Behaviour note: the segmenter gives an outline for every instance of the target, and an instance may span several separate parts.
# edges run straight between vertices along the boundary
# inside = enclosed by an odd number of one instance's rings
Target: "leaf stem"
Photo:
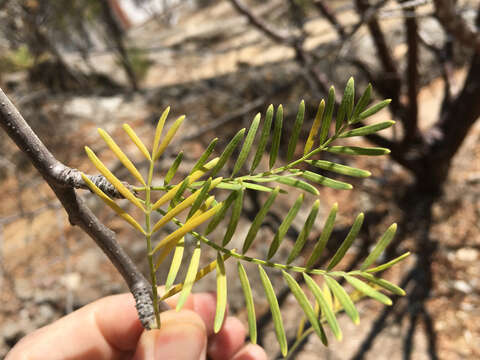
[[[151,196],[151,184],[153,176],[154,163],[153,156],[150,162],[149,171],[147,181],[147,185],[145,188],[145,221],[146,231],[147,252],[151,281],[152,285],[153,303],[155,315],[156,323],[156,328],[160,328],[160,314],[158,304],[158,298],[157,287],[156,274],[152,251],[151,232],[151,215],[152,211]]]

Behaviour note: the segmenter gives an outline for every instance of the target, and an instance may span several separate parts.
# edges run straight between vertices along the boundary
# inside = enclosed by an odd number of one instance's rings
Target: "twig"
[[[329,7],[325,2],[324,0],[314,0],[314,4],[318,10],[333,27],[334,28],[341,39],[345,38],[346,34],[345,28],[344,27],[338,20],[335,14]]]
[[[434,0],[435,8],[437,17],[443,27],[457,39],[461,43],[465,46],[473,49],[480,54],[480,32],[472,30],[456,10],[455,1],[451,0]]]
[[[418,91],[419,77],[418,68],[419,64],[418,45],[418,29],[416,17],[409,17],[405,19],[406,35],[406,40],[408,48],[407,59],[407,89],[408,101],[407,114],[408,120],[404,122],[405,134],[403,140],[405,145],[412,142],[418,134]],[[404,7],[405,12],[411,11],[415,12],[415,7]]]
[[[148,282],[130,258],[119,245],[116,240],[114,232],[104,226],[75,192],[74,186],[78,171],[69,168],[57,160],[45,146],[29,126],[18,111],[5,94],[0,88],[0,125],[19,148],[29,159],[51,188],[64,207],[68,215],[70,223],[78,226],[91,237],[104,252],[125,280],[136,301],[136,305],[140,320],[146,328],[153,319],[153,310],[151,288]],[[161,311],[170,308],[165,303],[161,303]]]

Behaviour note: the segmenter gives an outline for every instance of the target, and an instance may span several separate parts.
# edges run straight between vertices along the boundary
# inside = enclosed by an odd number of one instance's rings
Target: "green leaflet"
[[[320,138],[319,141],[320,145],[323,145],[328,136],[328,134],[330,127],[334,109],[335,103],[335,90],[333,86],[331,86],[329,92],[325,111],[324,120],[323,120],[320,134]]]
[[[225,217],[226,212],[233,203],[233,202],[238,194],[238,192],[232,192],[227,198],[224,202],[220,210],[215,214],[210,222],[207,227],[205,233],[207,235],[211,233]]]
[[[368,171],[344,165],[339,164],[324,160],[305,160],[305,162],[311,165],[322,169],[344,175],[355,177],[362,177],[362,178],[371,176],[371,173]]]
[[[304,278],[307,285],[311,291],[314,295],[316,300],[319,305],[322,312],[337,340],[340,341],[342,340],[342,332],[340,328],[334,313],[332,309],[332,306],[325,297],[322,291],[318,285],[310,276],[305,273],[303,273]]]
[[[248,188],[254,190],[266,192],[272,192],[275,190],[272,188],[261,185],[247,182],[242,182],[243,187]]]
[[[359,270],[365,270],[374,263],[384,250],[389,244],[395,235],[397,228],[397,224],[394,223],[389,227],[378,242],[375,247],[370,253],[361,266]]]
[[[248,251],[265,217],[276,198],[279,192],[279,187],[277,187],[270,195],[254,219],[248,232],[243,245],[242,252],[244,255]]]
[[[286,335],[284,330],[283,323],[279,306],[273,287],[268,276],[263,268],[258,264],[258,268],[260,276],[270,308],[271,313],[274,324],[276,336],[279,343],[282,355],[285,357],[288,351],[288,347],[287,342]]]
[[[248,320],[250,341],[254,344],[258,343],[257,342],[257,335],[256,318],[253,298],[251,289],[249,281],[245,270],[243,266],[240,261],[236,263],[239,277],[244,295],[246,303],[247,315]]]
[[[390,127],[395,124],[395,121],[385,121],[383,122],[382,122],[357,128],[346,132],[339,135],[339,138],[353,137],[358,136],[365,136],[382,130]]]
[[[285,176],[277,176],[279,177],[275,180],[279,183],[290,186],[295,187],[313,194],[315,195],[319,195],[319,191],[313,186],[306,182],[293,177]]]
[[[311,150],[313,146],[321,124],[325,107],[325,101],[322,99],[320,103],[314,120],[305,145],[304,150],[304,155],[308,154]]]
[[[357,236],[360,230],[363,223],[364,218],[364,214],[360,213],[357,217],[349,232],[343,242],[334,255],[327,267],[328,272],[335,267],[342,259],[347,251],[350,247]]]
[[[372,88],[370,82],[359,100],[356,105],[354,109],[350,123],[355,123],[360,113],[365,109],[369,102],[371,98],[371,94]]]
[[[309,171],[302,171],[301,176],[308,180],[319,184],[325,186],[341,190],[350,190],[353,188],[352,185],[347,183],[329,178],[313,172]]]
[[[302,125],[303,125],[305,110],[305,104],[304,100],[302,100],[299,106],[299,107],[296,119],[288,145],[287,152],[287,161],[291,161],[293,157],[296,145],[297,145],[298,140]]]
[[[325,222],[322,232],[307,262],[306,268],[311,268],[317,262],[321,255],[329,239],[335,223],[336,215],[338,209],[338,205],[336,202],[332,207],[328,217]]]
[[[121,162],[129,171],[142,185],[146,186],[145,181],[140,173],[136,168],[131,161],[115,142],[108,133],[103,130],[99,128],[98,131],[100,135],[104,140],[109,147],[114,153]]]
[[[346,85],[341,103],[338,110],[336,120],[336,126],[335,133],[338,133],[344,122],[345,118],[348,120],[350,119],[353,111],[354,97],[354,81],[351,76]]]
[[[374,273],[378,272],[383,271],[391,267],[399,262],[403,260],[410,255],[410,252],[406,252],[400,256],[388,262],[374,268],[368,269],[365,271],[369,273]]]
[[[290,264],[293,260],[297,258],[304,246],[315,220],[318,213],[320,201],[316,200],[310,212],[300,233],[297,238],[293,248],[287,260],[287,264]]]
[[[392,305],[392,302],[390,298],[372,288],[372,287],[360,280],[354,277],[345,274],[344,277],[348,283],[349,283],[355,288],[359,291],[372,298],[384,304],[385,305]]]
[[[384,108],[390,104],[391,100],[392,99],[386,99],[376,104],[364,111],[360,113],[358,117],[358,121],[360,121],[371,116]]]
[[[279,150],[282,130],[283,122],[283,106],[279,105],[276,113],[274,127],[273,137],[270,152],[269,169],[272,169],[277,159]]]
[[[323,345],[329,345],[324,331],[320,323],[317,318],[316,314],[305,294],[295,279],[289,274],[286,271],[282,270],[282,273],[285,280],[291,291],[297,300],[305,315],[311,324],[316,333],[322,341]]]
[[[183,158],[183,151],[181,151],[177,156],[174,161],[172,165],[167,172],[164,179],[164,186],[169,184],[173,178],[176,173],[181,162]]]
[[[177,244],[174,253],[169,270],[165,284],[165,291],[168,291],[173,284],[175,280],[181,265],[184,251],[184,238],[182,238]]]
[[[344,146],[331,146],[325,148],[325,152],[326,151],[337,154],[356,155],[379,156],[389,154],[390,150],[385,148],[375,147],[366,147]]]
[[[230,241],[236,230],[243,206],[244,188],[241,188],[237,193],[233,204],[232,213],[224,238],[222,242],[222,246],[226,246]]]
[[[226,311],[227,303],[227,282],[224,262],[221,253],[217,253],[216,275],[217,289],[217,294],[216,309],[214,323],[214,333],[218,333],[222,326],[224,319]]]
[[[370,274],[370,273],[360,271],[358,272],[353,272],[352,274],[358,275],[364,278],[368,281],[373,283],[397,295],[402,296],[406,295],[405,291],[396,285],[384,279],[378,278]]]
[[[213,151],[218,141],[218,138],[214,138],[210,143],[207,148],[204,152],[200,157],[192,169],[190,173],[192,173],[202,168],[206,161]]]
[[[304,198],[304,194],[300,194],[300,195],[297,199],[294,204],[290,209],[286,216],[279,227],[277,232],[272,243],[271,243],[270,247],[268,251],[267,260],[270,260],[274,255],[278,249],[280,245],[292,222],[296,216],[303,202]]]
[[[328,286],[334,295],[339,301],[346,313],[352,320],[355,324],[359,324],[359,315],[356,309],[354,304],[347,293],[337,281],[329,276],[325,275],[324,278]]]
[[[197,241],[196,248],[194,249],[183,285],[183,287],[177,303],[176,310],[179,311],[181,310],[191,292],[196,277],[200,259],[201,251],[200,245],[200,241]]]
[[[188,175],[182,182],[179,187],[172,199],[169,206],[169,209],[171,209],[177,206],[181,199],[183,194],[186,190],[189,184],[190,184],[190,179]]]
[[[231,156],[236,147],[240,141],[243,137],[245,132],[245,128],[244,128],[237,132],[237,133],[227,145],[225,149],[221,155],[217,163],[212,170],[211,175],[212,177],[216,175],[224,166],[227,161]]]
[[[266,147],[267,142],[269,137],[272,123],[273,115],[274,110],[273,105],[270,105],[267,110],[265,120],[264,122],[260,139],[254,159],[251,166],[250,173],[253,173],[255,169],[256,169],[260,162]]]
[[[258,129],[259,124],[261,116],[259,112],[255,117],[250,127],[239,155],[234,167],[231,177],[233,177],[241,168],[245,162],[249,154]]]
[[[204,202],[208,195],[209,190],[212,188],[212,178],[210,177],[205,183],[202,187],[202,188],[196,191],[195,193],[199,192],[198,196],[197,196],[192,205],[187,216],[187,220],[197,211]],[[220,179],[220,181],[216,180],[215,186],[220,182],[222,178],[218,178]]]

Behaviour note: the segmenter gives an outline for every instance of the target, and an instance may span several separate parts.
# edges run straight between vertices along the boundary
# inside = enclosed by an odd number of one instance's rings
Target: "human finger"
[[[161,314],[161,328],[143,332],[140,338],[137,349],[133,358],[135,360],[171,359],[180,360],[204,360],[206,356],[207,340],[206,331],[204,323],[200,316],[191,310],[182,310],[178,312],[174,310],[169,310]]]
[[[7,360],[28,359],[32,360],[48,358],[52,360],[69,359],[93,359],[104,360],[121,359],[134,351],[143,328],[138,318],[132,294],[122,294],[103,298],[87,305],[47,326],[37,330],[20,341],[7,356]]]
[[[244,326],[238,318],[234,317],[227,317],[222,327],[218,333],[213,335],[209,338],[209,342],[207,352],[209,356],[212,360],[226,360],[231,359],[234,354],[242,347],[245,341],[246,331]]]
[[[267,356],[265,350],[261,347],[259,345],[253,344],[247,344],[240,350],[235,354],[231,360],[267,360]]]

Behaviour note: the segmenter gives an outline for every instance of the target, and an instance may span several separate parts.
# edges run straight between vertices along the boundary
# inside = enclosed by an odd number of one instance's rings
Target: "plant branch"
[[[318,10],[325,18],[334,28],[341,39],[345,38],[346,34],[345,28],[344,27],[338,20],[334,13],[329,7],[324,0],[314,0],[314,4]]]
[[[418,87],[419,79],[418,66],[419,62],[418,45],[418,32],[417,19],[414,17],[405,17],[406,36],[406,40],[408,48],[407,61],[407,91],[408,97],[407,118],[404,123],[405,133],[403,140],[406,145],[412,142],[418,134]],[[403,12],[411,12],[415,13],[415,6],[405,7]]]
[[[461,43],[465,46],[473,49],[478,53],[480,53],[480,32],[470,28],[461,16],[457,13],[455,3],[457,2],[453,0],[434,0],[436,15],[443,27]]]
[[[59,162],[45,146],[29,126],[16,108],[0,88],[0,125],[19,148],[29,159],[51,188],[67,212],[71,224],[78,226],[91,237],[107,256],[126,282],[136,301],[136,305],[140,320],[146,328],[150,322],[153,316],[152,298],[150,285],[143,275],[138,269],[130,258],[119,245],[116,240],[114,232],[101,223],[86,205],[82,198],[77,195],[74,188],[75,181],[78,171],[71,169]],[[161,309],[166,310],[169,305],[163,304]]]

